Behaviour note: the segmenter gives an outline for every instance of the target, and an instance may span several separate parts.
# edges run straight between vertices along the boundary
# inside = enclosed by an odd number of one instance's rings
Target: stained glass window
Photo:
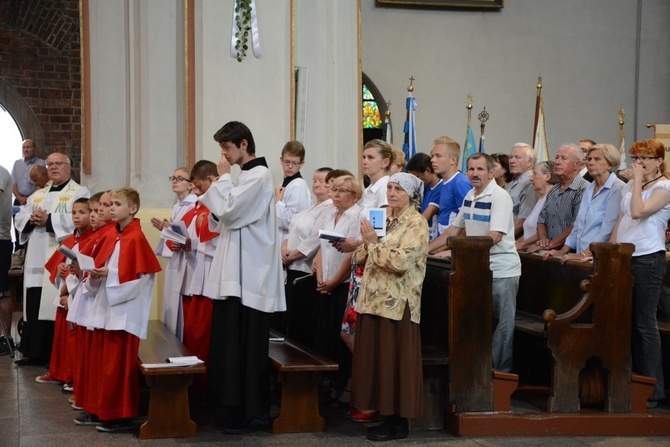
[[[380,129],[384,126],[380,115],[379,107],[372,94],[365,84],[363,84],[363,100],[362,105],[363,127],[365,129]]]

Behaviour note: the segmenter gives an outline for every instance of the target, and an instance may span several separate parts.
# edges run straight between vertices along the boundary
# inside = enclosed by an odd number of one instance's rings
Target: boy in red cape
[[[73,409],[83,409],[86,395],[86,389],[87,377],[90,370],[89,360],[90,356],[91,342],[93,331],[88,329],[88,319],[90,312],[90,308],[94,298],[86,289],[86,283],[89,279],[88,273],[79,270],[77,265],[73,263],[70,269],[76,272],[81,281],[74,294],[73,299],[68,311],[67,320],[76,326],[77,338],[75,352],[75,367],[73,381],[75,389],[71,400]],[[103,203],[111,202],[109,192],[100,192],[95,194],[89,199],[90,215],[90,221],[93,233],[87,243],[80,246],[80,253],[88,256],[92,256],[99,251],[105,237],[108,233],[116,240],[116,223],[111,221],[111,216],[108,210],[109,206],[103,207]]]
[[[95,257],[96,268],[92,270],[88,287],[97,290],[92,322],[95,332],[101,334],[101,346],[97,348],[100,361],[104,360],[104,366],[98,367],[95,385],[97,390],[87,389],[86,405],[94,397],[97,402],[90,402],[101,424],[96,427],[98,431],[111,432],[132,428],[132,418],[137,417],[139,398],[139,380],[137,368],[137,360],[140,339],[146,338],[149,314],[155,274],[161,270],[153,250],[142,232],[139,220],[134,218],[140,207],[139,193],[131,188],[122,188],[111,192],[111,218],[116,222],[118,234],[116,238],[105,237],[100,250]],[[91,364],[97,360],[92,357]],[[90,380],[86,386],[91,386]]]
[[[184,247],[173,243],[173,250],[180,249],[191,252],[191,256],[187,258],[192,265],[192,274],[190,279],[183,289],[185,293],[182,298],[184,321],[183,342],[188,349],[206,364],[209,360],[212,310],[213,303],[212,298],[203,294],[205,279],[209,276],[213,257],[216,250],[219,233],[209,230],[209,220],[210,210],[198,201],[194,207],[184,215],[183,220],[189,231],[189,239]],[[196,162],[191,172],[191,181],[195,187],[194,191],[197,196],[204,194],[218,177],[216,164],[206,160]],[[196,403],[205,404],[207,393],[207,373],[195,375],[190,391]]]
[[[70,293],[74,292],[78,282],[65,278],[69,276],[69,267],[70,261],[57,249],[45,265],[45,269],[50,272],[50,281],[55,286],[59,296],[54,302],[57,307],[52,348],[52,354],[48,373],[35,378],[38,383],[69,383],[73,381],[75,348],[76,344],[76,330],[66,320],[68,307],[71,302]],[[77,252],[79,248],[87,243],[93,233],[90,224],[90,210],[87,198],[79,198],[72,205],[72,217],[75,228],[74,233],[62,241],[61,245]]]

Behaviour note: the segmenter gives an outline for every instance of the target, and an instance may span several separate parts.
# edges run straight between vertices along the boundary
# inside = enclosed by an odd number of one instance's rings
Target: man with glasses
[[[305,149],[303,145],[298,141],[293,140],[286,143],[282,150],[280,159],[284,176],[283,184],[275,189],[276,213],[278,225],[282,242],[287,235],[290,223],[294,215],[303,210],[308,208],[312,205],[311,192],[306,182],[299,172],[304,163]]]
[[[89,190],[71,179],[71,160],[63,153],[52,153],[47,157],[46,164],[50,184],[30,195],[16,216],[16,227],[19,232],[19,242],[27,245],[24,272],[24,282],[26,289],[26,296],[24,302],[24,318],[25,322],[19,350],[25,357],[14,362],[20,365],[33,364],[47,364],[50,356],[56,310],[53,302],[56,291],[49,280],[49,274],[45,270],[44,265],[56,249],[59,243],[74,231],[74,225],[72,219],[72,205],[77,199],[90,196]],[[42,295],[43,286],[47,289]]]
[[[529,253],[541,250],[548,250],[561,248],[564,244],[566,239],[573,229],[573,225],[578,213],[583,193],[589,182],[579,175],[581,165],[582,151],[576,144],[565,144],[557,152],[555,158],[554,173],[560,181],[548,193],[544,206],[538,218],[537,233],[539,238],[537,243],[528,248]]]

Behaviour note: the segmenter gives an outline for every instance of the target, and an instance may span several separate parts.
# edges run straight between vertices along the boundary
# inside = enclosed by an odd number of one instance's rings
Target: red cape
[[[146,239],[142,231],[139,219],[134,219],[118,234],[118,226],[116,237],[105,237],[100,245],[100,249],[94,255],[95,261],[95,265],[99,267],[104,265],[111,256],[118,240],[120,244],[119,263],[118,267],[119,273],[119,281],[123,283],[138,279],[141,274],[149,274],[161,271],[160,265],[153,250]]]
[[[93,230],[90,228],[80,235],[76,236],[77,230],[72,234],[62,241],[60,245],[72,249],[76,244],[80,244],[80,248],[87,244],[94,234]],[[58,267],[66,259],[65,255],[56,250],[50,258],[45,264],[45,268],[50,274],[50,282],[54,285]]]
[[[196,219],[196,226],[195,230],[200,242],[206,242],[219,236],[219,232],[212,232],[209,228],[208,220],[210,211],[207,207],[199,202],[196,202],[194,207],[190,209],[187,213],[185,213],[181,220],[185,223],[186,227],[189,227],[194,218],[199,219],[203,216],[200,222],[199,226]],[[171,251],[172,249],[172,242],[167,240],[166,244]]]

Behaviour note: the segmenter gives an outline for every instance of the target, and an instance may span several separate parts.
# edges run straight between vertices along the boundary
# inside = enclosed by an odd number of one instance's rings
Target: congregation
[[[244,433],[270,425],[269,334],[271,328],[338,363],[339,371],[329,374],[322,383],[328,403],[349,408],[348,417],[354,422],[385,421],[368,429],[367,438],[374,441],[406,438],[410,420],[423,415],[423,387],[421,353],[421,294],[428,256],[450,258],[449,238],[465,235],[491,237],[490,268],[493,275],[493,368],[506,373],[513,370],[514,321],[521,266],[519,251],[592,263],[591,242],[634,243],[631,273],[634,277],[632,327],[632,371],[657,380],[649,408],[665,399],[661,345],[655,318],[666,264],[666,231],[670,214],[670,175],[666,173],[664,145],[656,140],[638,141],[630,147],[631,168],[619,171],[620,153],[614,146],[587,140],[560,146],[553,161],[538,161],[531,145],[517,142],[508,154],[475,153],[467,159],[467,172],[459,172],[461,146],[447,135],[435,138],[430,154],[420,153],[405,161],[405,154],[382,140],[369,140],[362,149],[363,180],[342,169],[323,167],[313,172],[311,189],[301,173],[307,153],[300,141],[288,141],[279,154],[284,178],[276,187],[264,156],[258,156],[250,128],[233,120],[213,134],[222,152],[218,162],[200,160],[191,167],[178,167],[169,179],[177,200],[169,219],[151,218],[151,225],[162,234],[158,247],[151,249],[135,217],[141,204],[138,192],[126,187],[92,194],[71,178],[72,161],[65,154],[51,153],[46,159],[48,183],[13,183],[20,209],[15,218],[19,244],[25,244],[25,321],[16,364],[49,364],[49,371],[36,379],[41,383],[58,383],[72,391],[71,406],[82,411],[74,422],[108,432],[130,429],[138,413],[139,379],[136,363],[140,340],[146,337],[155,274],[161,270],[156,256],[167,258],[161,320],[207,367],[190,388],[191,404],[232,410],[224,432]],[[0,275],[0,309],[5,309],[6,269]],[[37,163],[27,145],[24,141],[24,165]],[[7,355],[14,343],[5,332],[1,347]],[[377,225],[375,214],[383,209],[384,225]],[[11,327],[11,318],[2,313],[3,327]],[[241,169],[236,179],[230,175],[233,164]],[[0,200],[11,195],[2,189]]]

